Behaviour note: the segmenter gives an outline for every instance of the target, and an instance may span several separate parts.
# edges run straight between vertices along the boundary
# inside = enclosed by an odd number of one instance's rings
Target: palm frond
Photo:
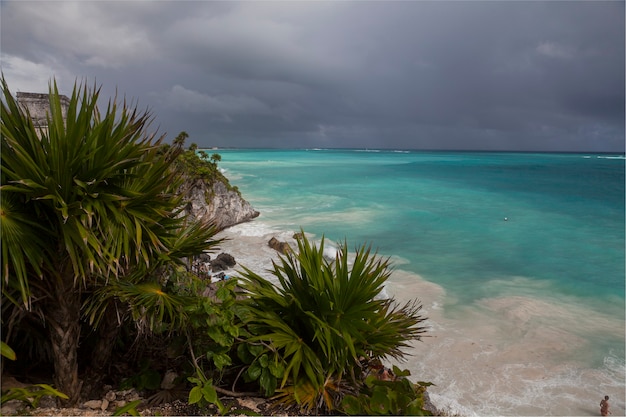
[[[355,250],[354,259],[350,262],[346,243],[341,244],[334,260],[328,261],[323,255],[324,237],[318,245],[310,243],[304,234],[298,241],[298,251],[280,257],[270,272],[279,280],[276,287],[260,276],[245,268],[238,279],[248,296],[242,302],[248,313],[244,317],[253,336],[251,342],[261,341],[280,354],[287,364],[281,387],[284,393],[291,393],[297,401],[310,388],[315,394],[315,401],[303,400],[306,404],[328,405],[331,397],[323,386],[330,380],[342,381],[346,375],[354,379],[361,375],[359,357],[376,358],[390,357],[402,358],[411,340],[418,340],[425,331],[424,319],[419,313],[422,306],[416,301],[398,307],[393,300],[379,298],[385,283],[391,273],[389,259],[380,257],[368,246],[363,245]]]

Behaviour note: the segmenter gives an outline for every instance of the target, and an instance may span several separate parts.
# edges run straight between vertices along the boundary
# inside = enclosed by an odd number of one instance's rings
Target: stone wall
[[[49,102],[49,95],[47,94],[22,92],[17,92],[16,97],[18,104],[24,109],[28,111],[35,126],[40,128],[47,129],[47,118],[50,111]],[[67,110],[69,106],[69,97],[62,95],[60,97],[62,114],[65,121],[67,115]]]

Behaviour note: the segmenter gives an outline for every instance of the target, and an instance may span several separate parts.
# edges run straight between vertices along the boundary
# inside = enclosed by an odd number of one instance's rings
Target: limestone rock
[[[11,400],[2,405],[0,409],[0,415],[6,416],[9,415],[15,415],[19,412],[17,411],[24,405],[19,401],[15,400]]]
[[[259,398],[247,397],[243,397],[245,398],[241,398],[237,399],[238,402],[240,407],[248,408],[249,409],[256,413],[260,413],[259,405],[264,402],[264,399]]]
[[[198,178],[198,180],[187,181],[182,191],[186,202],[185,214],[196,218],[202,221],[213,222],[220,231],[228,227],[251,220],[259,216],[259,212],[253,209],[251,205],[235,190],[229,190],[223,182],[217,181],[212,184]]]
[[[116,398],[116,394],[112,389],[105,394],[105,399],[110,402],[115,400]]]
[[[274,237],[273,237],[268,241],[268,246],[272,248],[282,254],[286,254],[292,250],[292,249],[288,243],[279,241],[279,240]]]
[[[93,409],[100,409],[102,405],[103,402],[100,400],[91,400],[84,403],[83,402],[83,407]]]

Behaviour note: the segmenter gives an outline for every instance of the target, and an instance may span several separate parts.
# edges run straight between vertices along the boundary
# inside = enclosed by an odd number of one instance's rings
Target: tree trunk
[[[91,397],[101,386],[109,364],[115,344],[120,332],[121,325],[118,321],[116,310],[116,301],[111,301],[107,307],[103,317],[97,329],[98,338],[93,349],[89,368],[85,375],[82,393],[85,398]]]
[[[53,353],[55,374],[54,378],[55,388],[67,395],[69,399],[61,403],[65,405],[74,405],[80,400],[81,384],[78,375],[78,349],[80,333],[80,309],[81,305],[80,292],[73,286],[73,276],[56,276],[56,285],[51,290],[52,299],[47,303],[45,315],[48,326]]]

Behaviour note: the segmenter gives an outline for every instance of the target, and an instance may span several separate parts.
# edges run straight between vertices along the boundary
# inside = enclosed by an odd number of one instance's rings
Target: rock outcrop
[[[253,209],[251,205],[245,200],[241,196],[236,190],[229,189],[223,182],[217,181],[212,184],[200,179],[196,179],[186,183],[183,190],[186,204],[185,210],[185,214],[196,218],[203,221],[212,221],[219,230],[241,223],[246,222],[258,217],[259,212]]]
[[[236,261],[232,255],[225,253],[220,253],[214,260],[210,261],[211,272],[216,272],[228,270],[236,265]]]
[[[286,242],[282,242],[277,239],[273,237],[268,241],[268,246],[272,248],[282,254],[287,254],[287,253],[292,251],[292,249],[288,243]]]

